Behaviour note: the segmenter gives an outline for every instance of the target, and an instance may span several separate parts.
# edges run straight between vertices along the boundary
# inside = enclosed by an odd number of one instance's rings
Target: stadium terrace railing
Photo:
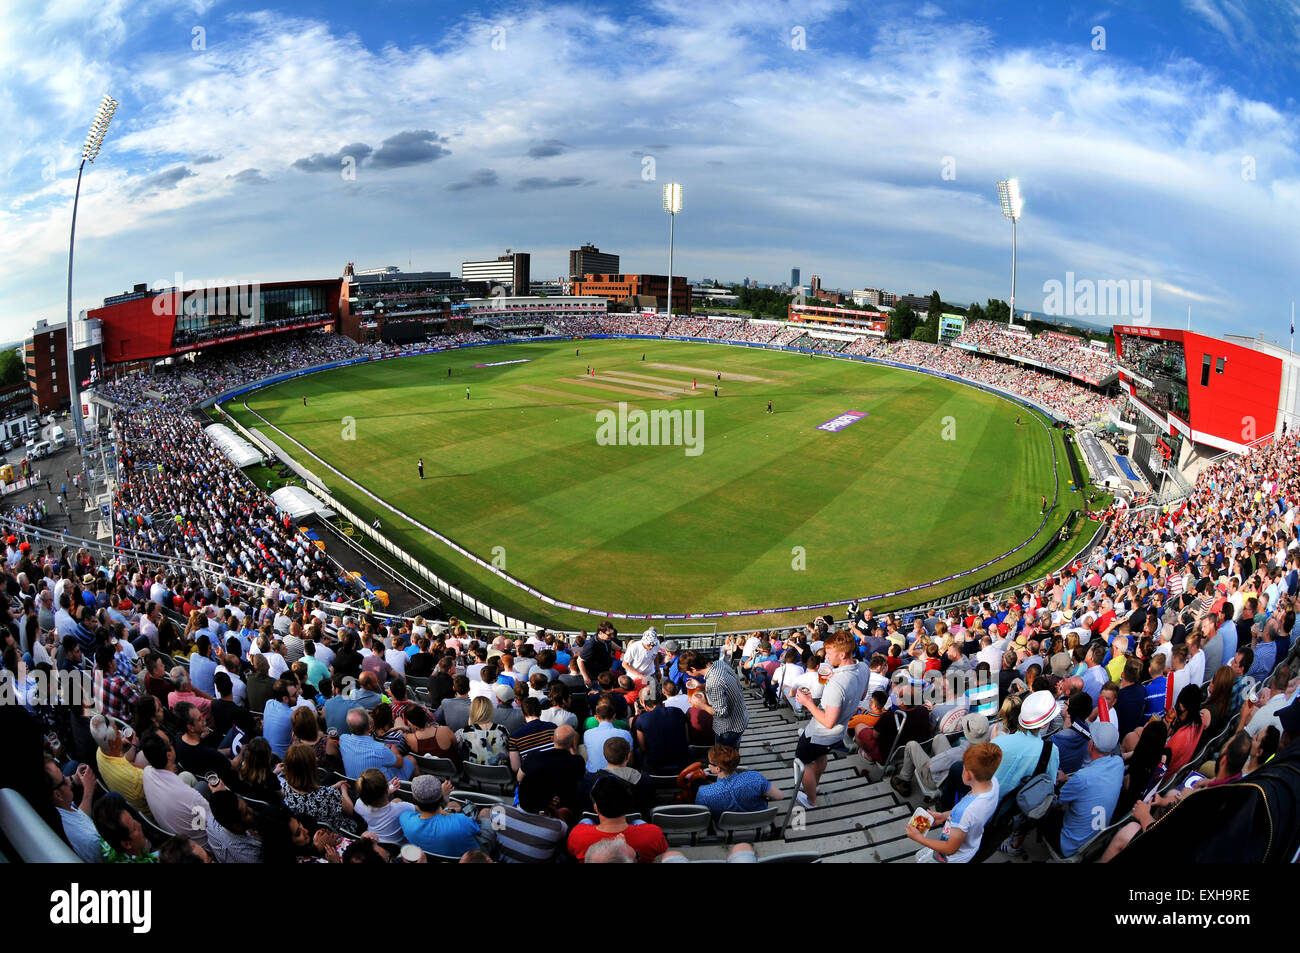
[[[1055,487],[1053,503],[1032,535],[1012,549],[979,565],[929,582],[868,596],[792,606],[692,613],[627,613],[593,609],[559,601],[517,579],[371,493],[243,403],[246,410],[358,490],[482,568],[546,604],[557,608],[605,618],[646,621],[733,618],[832,608],[855,603],[872,602],[916,592],[977,573],[1019,552],[1039,536],[1058,506],[1060,490],[1059,461],[1052,441]],[[865,356],[833,353],[781,345],[683,336],[625,334],[588,334],[576,336],[591,339],[639,339],[662,340],[784,351],[893,367],[937,377],[979,389],[1032,409],[1055,422],[1068,424],[1068,420],[1041,403],[996,386],[916,365]],[[307,375],[368,362],[437,353],[444,351],[505,344],[574,339],[566,334],[457,344],[448,348],[413,348],[393,354],[367,355],[294,370],[232,388],[199,402],[197,407],[216,407],[221,416],[257,445],[266,446],[220,405],[266,387]],[[325,490],[307,480],[308,488],[437,590],[493,624],[516,631],[539,627],[511,617],[442,579],[355,514]],[[1014,571],[1004,570],[992,578],[1001,580],[1024,571],[1033,560],[1025,560]],[[1055,544],[1055,540],[1037,552],[1039,559]],[[989,580],[970,588],[983,591]]]

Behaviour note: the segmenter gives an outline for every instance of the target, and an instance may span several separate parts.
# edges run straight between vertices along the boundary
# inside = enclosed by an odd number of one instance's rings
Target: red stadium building
[[[1213,456],[1225,451],[1243,453],[1252,445],[1268,441],[1283,425],[1282,389],[1286,360],[1270,345],[1242,338],[1240,343],[1176,329],[1118,325],[1113,328],[1121,390],[1128,395],[1137,419],[1132,458],[1149,479],[1162,473],[1162,460],[1184,469],[1198,458]]]
[[[140,284],[131,292],[105,299],[104,306],[87,312],[87,319],[100,321],[102,328],[102,359],[106,366],[175,356],[213,346],[294,331],[335,325],[339,317],[342,281],[338,278],[261,284],[179,289],[151,290]]]

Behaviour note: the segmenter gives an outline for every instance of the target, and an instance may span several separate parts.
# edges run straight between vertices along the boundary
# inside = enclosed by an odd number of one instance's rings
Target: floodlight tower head
[[[668,183],[663,186],[663,206],[665,211],[672,215],[679,213],[682,209],[683,203],[683,189],[681,185],[677,183]]]
[[[999,180],[998,187],[1001,209],[1005,217],[1015,222],[1021,217],[1023,206],[1023,200],[1020,190],[1018,179]]]
[[[83,161],[94,162],[102,146],[103,141],[118,104],[112,97],[106,94],[101,102],[95,118],[92,123],[83,147]]]

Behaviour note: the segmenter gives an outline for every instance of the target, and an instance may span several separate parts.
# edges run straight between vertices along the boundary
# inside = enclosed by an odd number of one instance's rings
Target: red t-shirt
[[[649,863],[669,848],[662,830],[656,825],[648,823],[627,826],[622,832],[612,833],[600,831],[595,824],[582,823],[574,827],[569,836],[568,843],[568,851],[580,861],[584,861],[588,849],[597,842],[620,836],[634,849],[640,862]]]

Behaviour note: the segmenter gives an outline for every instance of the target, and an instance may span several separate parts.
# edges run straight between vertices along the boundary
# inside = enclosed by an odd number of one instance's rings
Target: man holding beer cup
[[[799,737],[796,756],[805,766],[801,789],[796,796],[797,801],[806,808],[817,807],[817,785],[826,768],[830,750],[842,741],[847,723],[856,712],[867,689],[870,677],[869,667],[855,660],[855,639],[846,631],[840,630],[826,636],[824,647],[826,660],[818,670],[818,678],[824,685],[820,705],[815,701],[811,692],[804,686],[798,690],[798,699],[809,711],[811,718]]]
[[[703,683],[704,691],[691,694],[691,705],[708,712],[713,716],[713,726],[717,743],[739,749],[741,736],[748,726],[748,713],[745,707],[743,689],[734,671],[724,662],[707,660],[700,651],[688,650],[681,654],[680,667],[689,676]]]

